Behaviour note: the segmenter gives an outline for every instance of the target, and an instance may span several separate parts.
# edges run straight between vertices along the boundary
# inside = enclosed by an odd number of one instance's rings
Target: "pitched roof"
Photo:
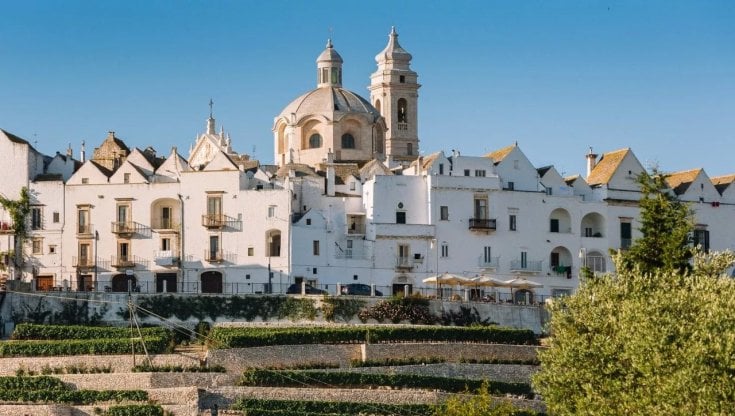
[[[603,154],[599,161],[592,170],[592,171],[587,178],[587,183],[590,185],[599,185],[608,183],[626,155],[630,152],[630,148],[625,148]]]
[[[6,135],[9,140],[15,143],[28,145],[32,150],[36,151],[36,149],[27,141],[9,132],[2,129],[0,129],[0,133],[1,132]]]
[[[567,185],[572,186],[576,180],[581,179],[581,175],[577,174],[577,175],[568,176],[563,178],[563,179]]]
[[[735,180],[735,174],[731,174],[727,175],[724,175],[711,178],[711,181],[719,193],[722,194]]]
[[[547,166],[541,167],[537,169],[537,173],[539,174],[539,177],[543,177],[552,167],[553,169],[553,165],[549,165]]]
[[[285,177],[289,175],[289,171],[292,170],[295,172],[295,177],[312,176],[318,176],[314,170],[309,165],[303,164],[292,163],[290,164],[286,164],[278,168],[276,175],[279,177]]]
[[[91,159],[87,161],[92,164],[94,166],[102,173],[109,178],[113,173],[114,172],[110,170],[98,163]]]
[[[678,195],[685,193],[688,188],[691,184],[696,178],[702,170],[701,168],[684,171],[676,172],[666,175],[665,180],[669,187]]]
[[[363,166],[360,170],[360,176],[362,180],[368,180],[377,175],[394,175],[394,173],[383,164],[380,160],[376,159],[372,159]]]
[[[496,165],[503,161],[517,146],[517,144],[514,144],[503,148],[486,154],[484,156],[492,159]]]

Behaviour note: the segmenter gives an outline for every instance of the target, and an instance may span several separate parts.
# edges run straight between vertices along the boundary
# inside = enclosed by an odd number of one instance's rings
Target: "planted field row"
[[[392,343],[397,342],[469,342],[526,345],[537,345],[537,340],[532,331],[528,330],[491,326],[477,327],[460,327],[422,326],[418,327],[404,326],[361,326],[359,327],[334,327],[330,328],[316,327],[258,328],[237,328],[215,327],[210,334],[210,346],[214,348],[234,348],[279,345],[314,344]]]
[[[12,335],[12,339],[19,340],[60,340],[83,339],[105,339],[139,337],[137,329],[131,333],[130,328],[118,327],[102,327],[71,325],[44,325],[24,323],[17,325]],[[159,327],[150,327],[146,328],[141,328],[141,332],[144,337],[171,337],[171,332],[165,328]]]
[[[277,371],[257,369],[249,369],[244,372],[238,384],[244,386],[285,387],[307,387],[370,388],[385,387],[439,390],[452,393],[475,391],[483,387],[483,381],[479,380],[408,374],[380,374],[353,372],[294,371]],[[534,395],[530,384],[493,381],[485,381],[488,392],[492,395],[500,395],[511,394],[529,398]]]
[[[0,357],[28,356],[82,355],[87,354],[125,354],[131,352],[131,339],[116,338],[118,339],[58,340],[13,340],[0,343]],[[168,337],[146,337],[144,340],[149,353],[162,353],[167,352],[171,341]],[[143,353],[143,348],[140,341],[135,341],[134,346],[136,353]]]
[[[164,416],[164,410],[160,405],[140,404],[135,404],[133,405],[128,405],[112,406],[102,413],[103,416]]]
[[[350,416],[359,414],[408,416],[433,415],[433,407],[429,405],[398,405],[370,403],[310,401],[273,400],[263,399],[250,399],[240,398],[234,404],[230,409],[244,411],[249,416],[315,416],[319,415],[342,416]]]
[[[0,377],[0,402],[24,402],[65,403],[83,405],[109,401],[147,401],[148,393],[141,390],[108,390],[104,391],[88,390],[74,390],[56,378],[45,376],[38,377]]]

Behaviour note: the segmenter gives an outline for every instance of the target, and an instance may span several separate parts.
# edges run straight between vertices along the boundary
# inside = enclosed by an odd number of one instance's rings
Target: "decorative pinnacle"
[[[213,118],[213,105],[214,103],[212,99],[210,98],[209,104],[210,110],[210,118]]]

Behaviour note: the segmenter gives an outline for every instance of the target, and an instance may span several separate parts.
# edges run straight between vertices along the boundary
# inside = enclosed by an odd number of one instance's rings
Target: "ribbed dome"
[[[316,62],[334,62],[343,63],[342,59],[338,52],[334,49],[332,44],[331,39],[329,39],[326,46],[325,50],[319,55]]]
[[[379,112],[366,100],[355,93],[345,89],[337,87],[321,87],[313,90],[297,98],[285,107],[278,117],[285,117],[290,120],[291,114],[295,114],[297,120],[309,115],[324,115],[333,120],[339,118],[340,115],[349,113],[353,114],[357,113],[368,114],[375,118],[380,116]]]

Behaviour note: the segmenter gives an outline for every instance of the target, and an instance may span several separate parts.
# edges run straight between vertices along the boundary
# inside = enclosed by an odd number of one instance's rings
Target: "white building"
[[[587,153],[587,174],[563,178],[553,166],[535,167],[516,143],[482,156],[465,156],[456,151],[420,156],[418,133],[418,75],[410,67],[411,55],[399,45],[397,32],[391,30],[387,47],[376,56],[377,70],[370,76],[369,101],[342,87],[342,59],[330,41],[317,60],[317,87],[286,105],[273,122],[275,165],[265,165],[233,151],[233,140],[221,129],[218,134],[211,110],[204,133],[197,137],[186,159],[174,148],[163,158],[152,149],[130,149],[112,131],[87,161],[83,145],[78,162],[73,160],[71,150],[48,158],[21,139],[0,129],[0,158],[16,175],[0,184],[1,195],[15,200],[24,186],[30,190],[31,208],[23,253],[15,262],[4,260],[3,278],[23,278],[35,289],[207,293],[255,293],[284,292],[290,284],[305,281],[334,293],[337,283],[374,284],[385,294],[418,289],[425,278],[446,272],[469,277],[490,276],[503,281],[522,277],[539,287],[514,291],[517,300],[533,301],[574,291],[583,265],[601,273],[612,269],[608,251],[627,248],[638,235],[639,191],[634,177],[645,170],[629,148],[598,155]],[[668,184],[679,198],[692,204],[696,217],[695,241],[712,250],[732,248],[735,235],[735,174],[710,179],[702,168],[670,175]],[[17,246],[8,212],[0,209],[0,252],[8,254]]]

